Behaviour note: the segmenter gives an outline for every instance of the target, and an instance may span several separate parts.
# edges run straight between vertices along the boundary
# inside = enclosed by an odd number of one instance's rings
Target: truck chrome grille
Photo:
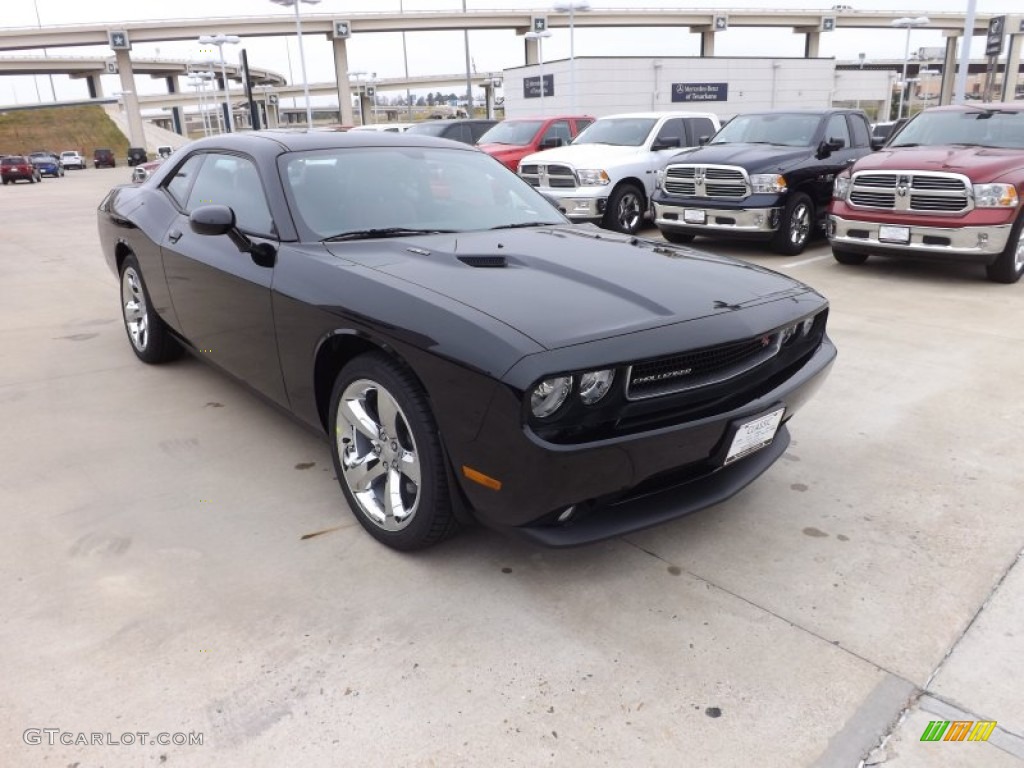
[[[576,175],[571,167],[559,164],[544,165],[540,164],[531,164],[520,166],[520,176],[532,186],[537,187],[568,189],[573,189],[577,187]]]
[[[745,373],[775,357],[780,348],[780,333],[774,333],[742,341],[724,344],[642,362],[631,366],[627,374],[626,397],[631,400],[637,400],[682,392],[722,382]]]
[[[935,214],[966,213],[974,208],[970,182],[965,176],[952,173],[908,171],[870,172],[855,173],[852,178],[849,200],[851,207]]]
[[[685,197],[705,199],[740,200],[749,196],[751,192],[746,171],[742,168],[729,166],[691,165],[677,164],[668,166],[665,171],[664,188],[667,193]]]

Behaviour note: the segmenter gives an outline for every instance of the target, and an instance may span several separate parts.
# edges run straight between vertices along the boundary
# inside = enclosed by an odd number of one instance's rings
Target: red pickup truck
[[[544,118],[513,118],[504,120],[491,128],[477,142],[478,148],[493,156],[513,172],[517,171],[519,162],[523,157],[536,152],[569,144],[580,132],[594,121],[594,117],[584,116],[557,116]]]
[[[1024,196],[1024,102],[945,106],[924,110],[889,139],[883,150],[863,157],[836,178],[826,227],[835,259],[842,264],[862,264],[871,254],[939,261],[964,261],[985,265],[989,279],[1000,283],[1016,283],[1024,273],[1024,216],[1020,199]]]

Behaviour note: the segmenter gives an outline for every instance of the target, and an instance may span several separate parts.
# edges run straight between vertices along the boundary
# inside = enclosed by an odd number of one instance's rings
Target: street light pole
[[[554,3],[553,9],[557,12],[569,12],[570,50],[570,80],[571,102],[571,111],[575,116],[577,109],[576,80],[574,48],[574,12],[586,12],[592,10],[588,0],[568,0]]]
[[[912,28],[918,26],[923,26],[929,23],[930,19],[925,16],[920,16],[915,18],[903,17],[896,19],[891,22],[891,26],[896,27],[906,28],[906,36],[905,51],[902,70],[900,97],[898,113],[898,119],[902,118],[907,85],[907,72],[909,56],[910,33]]]
[[[313,5],[318,4],[321,0],[269,0],[273,3],[286,7],[294,7],[302,77],[306,109],[307,125],[308,130],[313,128],[313,121],[309,88],[304,51],[299,3],[302,2]]]
[[[529,32],[524,36],[528,39],[533,39],[537,40],[538,47],[539,83],[540,105],[539,110],[541,115],[545,115],[544,104],[545,93],[543,47],[543,39],[552,36],[552,33],[548,30],[540,32]]]
[[[233,35],[226,35],[221,33],[216,35],[204,35],[199,38],[198,42],[202,45],[214,45],[218,47],[222,83],[224,88],[225,104],[227,116],[227,124],[229,132],[235,132],[235,127],[233,117],[229,91],[229,85],[226,73],[226,64],[224,56],[223,47],[226,44],[238,44],[240,41],[240,37]]]

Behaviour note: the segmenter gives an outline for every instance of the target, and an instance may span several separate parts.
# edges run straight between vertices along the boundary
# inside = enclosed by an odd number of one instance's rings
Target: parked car
[[[642,225],[654,187],[655,172],[661,169],[670,157],[684,147],[697,145],[702,138],[707,139],[718,130],[720,123],[715,114],[695,112],[651,112],[614,115],[600,118],[582,132],[571,145],[528,155],[520,161],[518,173],[529,183],[555,201],[571,220],[595,222],[608,229],[626,233],[636,233]]]
[[[61,152],[60,159],[61,164],[65,170],[74,169],[84,170],[86,166],[84,158],[78,151],[69,150]]]
[[[146,149],[141,147],[130,147],[128,150],[128,156],[127,161],[129,166],[135,166],[143,163],[148,162],[148,155]]]
[[[512,171],[517,171],[519,163],[523,157],[542,150],[555,148],[571,143],[581,131],[594,122],[594,118],[587,116],[560,116],[543,118],[512,118],[501,121],[487,131],[476,144],[479,148],[497,159]]]
[[[574,545],[644,528],[717,503],[743,488],[786,451],[790,419],[817,387],[836,355],[826,332],[827,301],[808,286],[758,266],[652,241],[575,227],[530,186],[484,154],[469,147],[414,134],[266,132],[213,136],[188,145],[143,184],[114,187],[97,210],[102,255],[121,283],[118,293],[128,342],[141,362],[162,363],[184,346],[251,386],[327,437],[341,489],[360,525],[387,546],[408,550],[438,542],[470,519],[551,545]]]
[[[907,122],[908,118],[901,118],[895,121],[881,122],[873,124],[871,130],[872,139],[879,141],[883,143],[893,135]]]
[[[426,121],[414,124],[407,129],[406,133],[417,135],[433,136],[462,142],[473,146],[497,121],[488,119],[443,119]]]
[[[689,242],[696,236],[742,238],[769,242],[774,251],[790,255],[802,252],[815,231],[823,231],[835,175],[873,150],[867,118],[860,110],[821,109],[815,110],[761,112],[738,115],[705,146],[676,155],[659,175],[659,184],[653,198],[656,225],[669,242]]]
[[[108,148],[100,148],[94,150],[93,159],[94,168],[107,167],[116,167],[116,158],[113,150]]]
[[[1024,188],[1024,103],[1016,102],[933,107],[918,114],[876,154],[863,158],[836,178],[829,220],[829,235],[835,260],[846,265],[863,264],[871,254],[933,261],[961,261],[985,265],[989,280],[1002,283],[1016,283],[1024,273],[1024,216],[1021,199]]]
[[[170,157],[174,150],[170,145],[162,145],[157,148],[157,157],[164,159]]]
[[[136,166],[132,169],[131,179],[132,183],[142,183],[151,176],[153,172],[165,162],[165,158],[162,157]]]
[[[52,153],[44,152],[34,152],[27,157],[39,172],[40,176],[51,176],[58,178],[64,176],[64,170],[58,157]]]
[[[4,156],[0,162],[0,176],[4,185],[20,180],[25,180],[31,183],[41,182],[41,175],[39,169],[35,167],[28,157],[19,155]]]

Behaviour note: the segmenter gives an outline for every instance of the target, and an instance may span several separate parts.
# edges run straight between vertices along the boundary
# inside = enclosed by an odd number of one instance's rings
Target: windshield
[[[525,146],[531,143],[544,122],[539,120],[525,120],[523,121],[506,121],[499,123],[491,128],[479,139],[478,144],[496,143],[517,146]]]
[[[812,146],[821,118],[817,115],[795,114],[739,115],[732,120],[713,137],[710,144],[747,143],[762,143],[782,146],[803,147]]]
[[[425,122],[416,124],[410,127],[407,131],[408,133],[434,136],[438,137],[442,136],[449,124],[441,120],[436,122]]]
[[[643,145],[657,121],[653,118],[641,118],[607,118],[597,120],[579,134],[573,144],[604,144],[624,146],[639,146]]]
[[[923,112],[907,124],[887,148],[922,145],[927,146],[956,144],[1015,149],[1024,149],[1024,111],[1003,111],[978,109],[967,111],[945,111]]]
[[[321,240],[346,234],[371,230],[391,230],[390,237],[413,231],[470,232],[504,227],[563,224],[567,221],[545,198],[517,176],[485,153],[458,149],[397,146],[321,150],[287,154],[280,159],[282,176],[288,188],[290,206],[307,231],[305,239]]]

